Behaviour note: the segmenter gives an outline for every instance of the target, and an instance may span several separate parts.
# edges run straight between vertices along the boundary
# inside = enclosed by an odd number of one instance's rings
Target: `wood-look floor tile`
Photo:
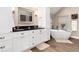
[[[35,52],[79,52],[79,40],[77,39],[73,39],[72,38],[68,39],[72,42],[73,42],[73,44],[65,43],[59,43],[57,42],[53,39],[52,39],[47,42],[45,42],[51,46],[47,48],[46,49],[41,51],[36,48],[33,48],[32,51]]]

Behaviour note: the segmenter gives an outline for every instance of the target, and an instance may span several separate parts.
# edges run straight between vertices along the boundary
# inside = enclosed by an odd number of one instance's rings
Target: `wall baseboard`
[[[71,36],[71,38],[78,39],[79,39],[79,37],[77,36]]]

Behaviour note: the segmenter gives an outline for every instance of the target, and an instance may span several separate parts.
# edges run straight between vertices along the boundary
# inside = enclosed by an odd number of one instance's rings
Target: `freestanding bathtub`
[[[71,35],[71,32],[63,30],[57,30],[51,29],[50,33],[51,31],[50,35],[56,40],[68,40]]]

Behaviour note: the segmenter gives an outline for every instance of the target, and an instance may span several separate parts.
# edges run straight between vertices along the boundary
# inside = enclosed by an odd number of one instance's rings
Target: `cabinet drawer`
[[[40,30],[34,30],[33,29],[32,34],[39,35],[46,32],[46,30],[42,29],[38,29]]]
[[[0,50],[3,52],[9,52],[13,51],[12,48],[12,40],[8,40],[10,41],[1,42],[0,45]]]
[[[12,39],[14,35],[12,34],[0,34],[0,43],[2,41],[11,40]]]
[[[33,29],[32,34],[36,34],[35,35],[40,33],[40,30],[34,30]]]
[[[20,38],[18,39],[14,39],[13,44],[14,44],[13,48],[14,46],[14,52],[18,52],[28,49],[32,46],[31,43],[30,38],[21,38],[23,39]]]
[[[14,37],[24,36],[27,35],[32,34],[32,31],[21,31],[23,32],[18,32],[14,33]]]

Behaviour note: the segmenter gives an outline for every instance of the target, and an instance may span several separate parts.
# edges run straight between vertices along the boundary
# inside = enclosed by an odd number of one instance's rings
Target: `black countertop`
[[[45,28],[35,28],[31,29],[17,29],[11,32],[16,32],[25,31],[34,30],[43,29]]]

